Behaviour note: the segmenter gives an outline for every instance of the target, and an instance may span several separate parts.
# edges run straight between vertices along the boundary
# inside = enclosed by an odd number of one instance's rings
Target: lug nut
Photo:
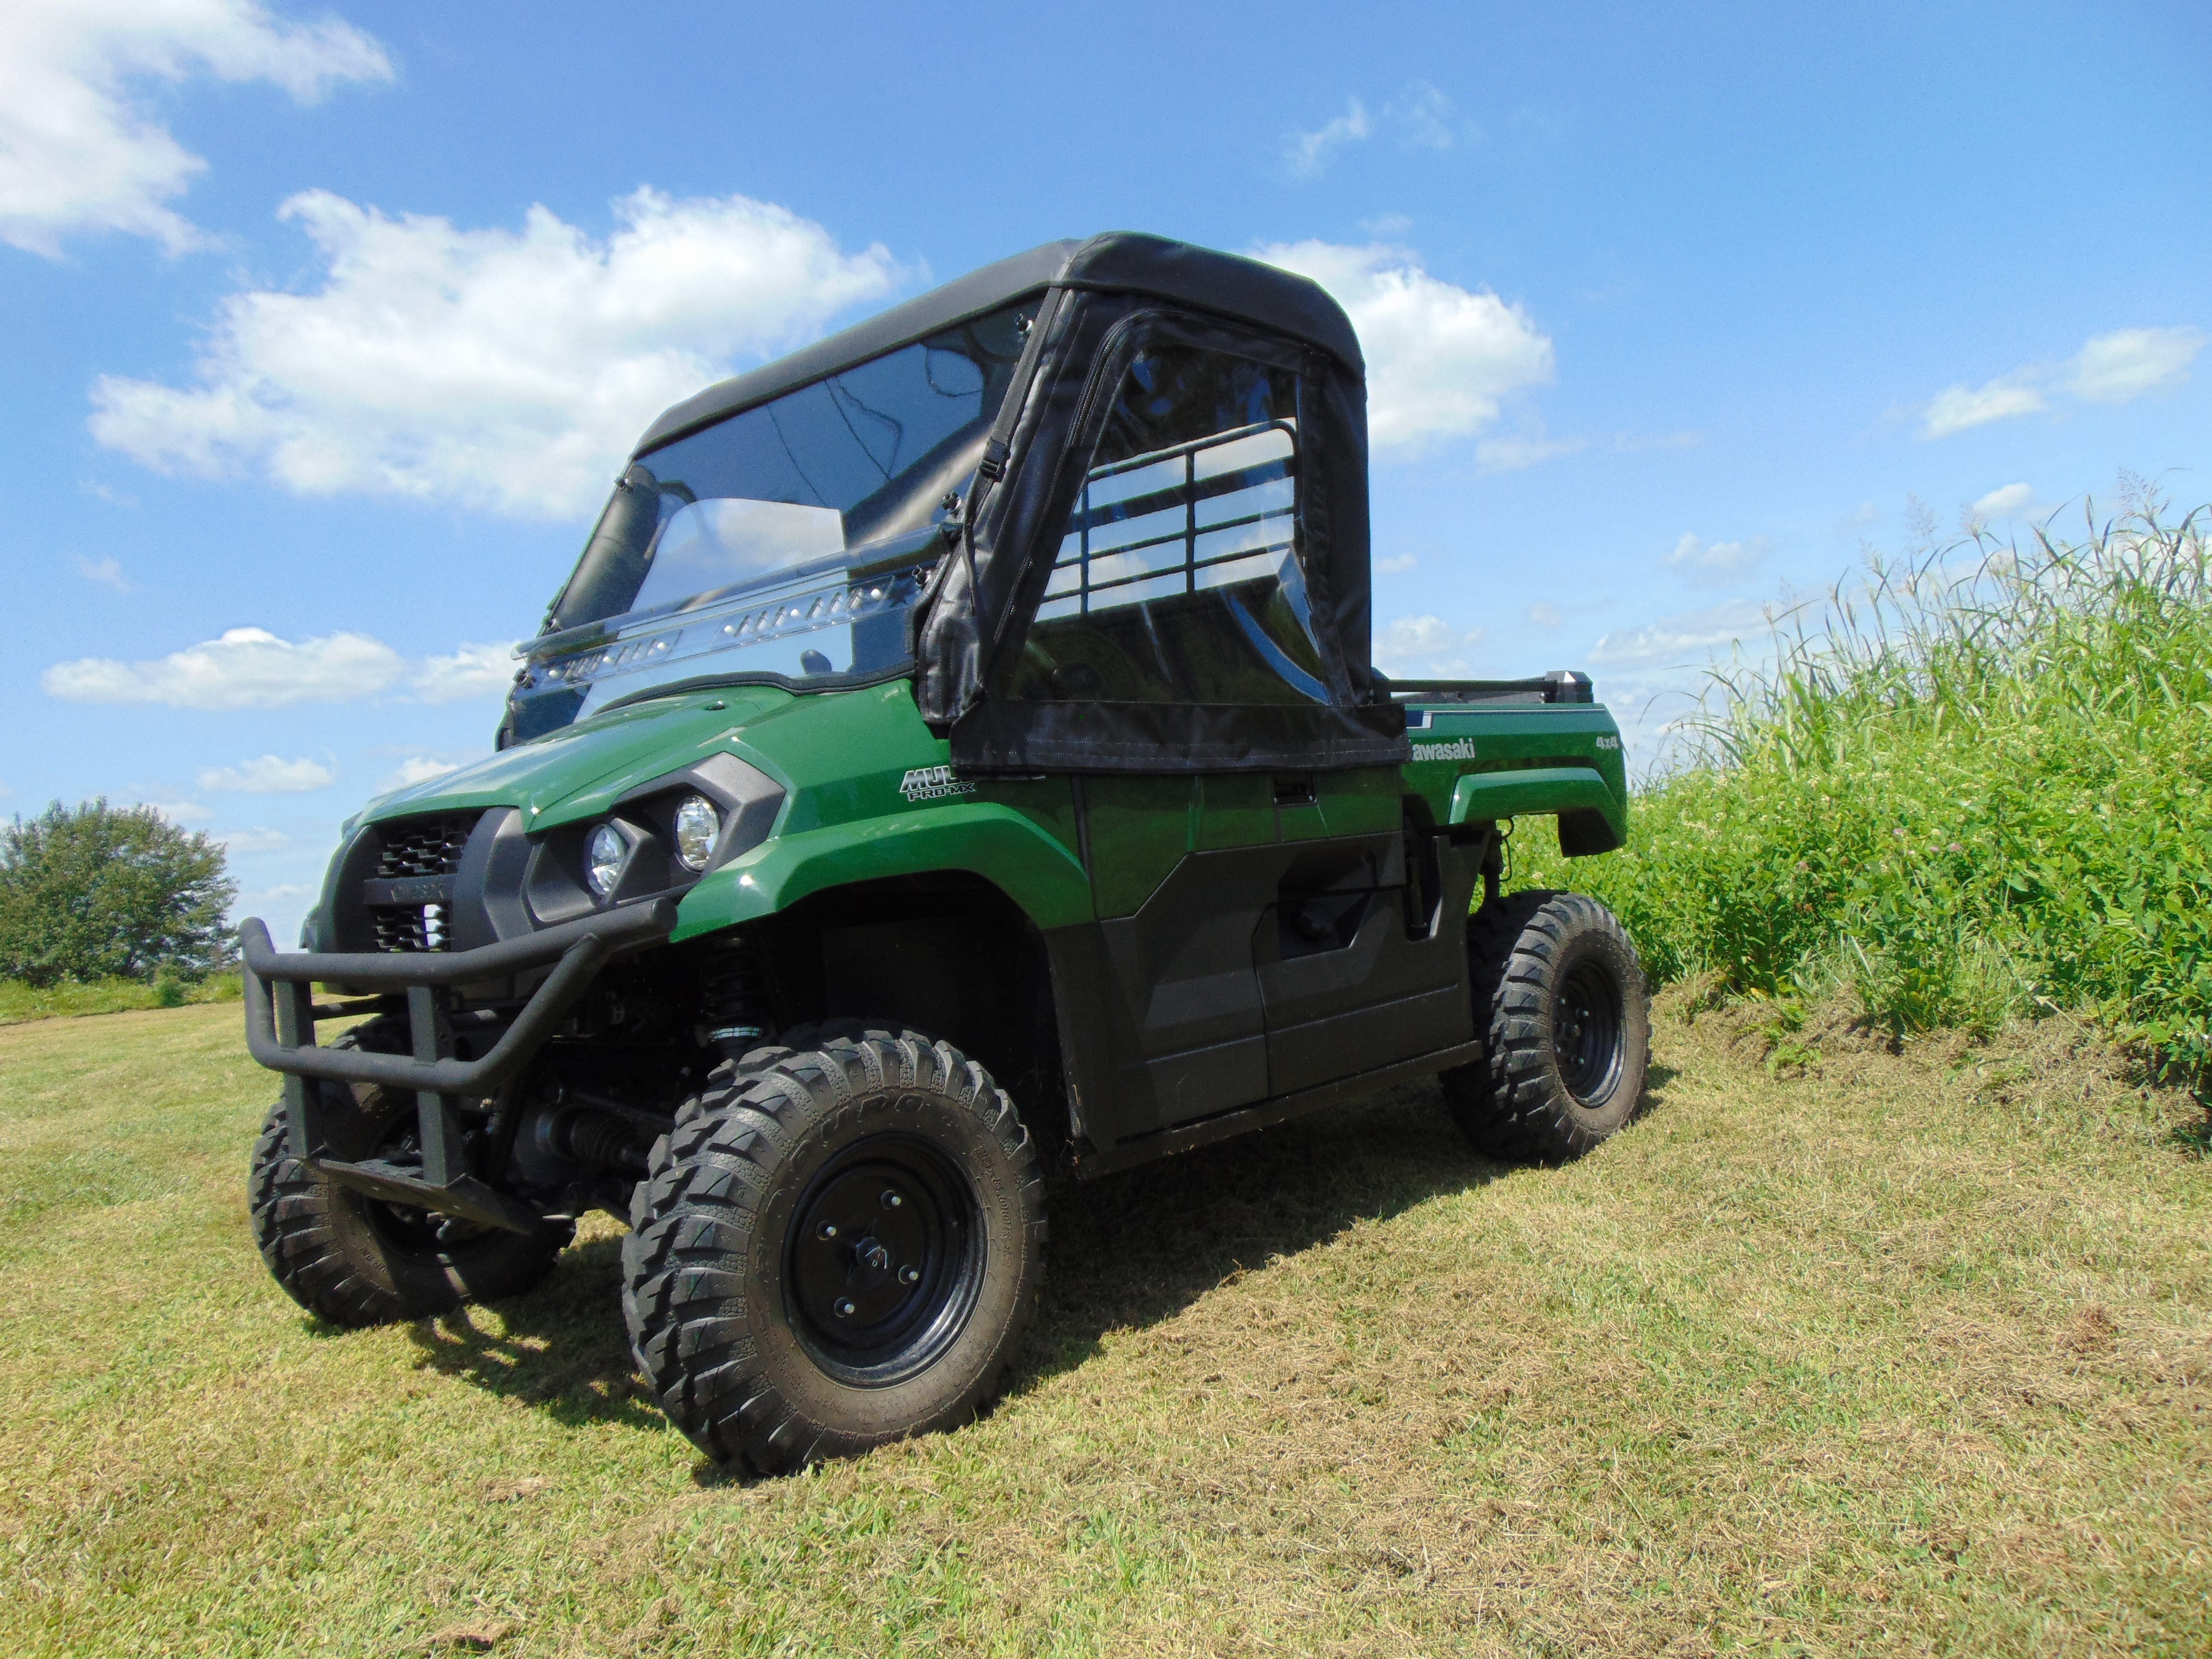
[[[856,1305],[854,1301],[848,1298],[841,1298],[835,1304],[834,1311],[838,1317],[850,1317],[856,1310]]]
[[[921,1276],[919,1269],[911,1266],[905,1266],[899,1270],[898,1278],[902,1284],[910,1285],[917,1283]]]
[[[817,1229],[817,1237],[824,1240],[833,1239],[837,1237],[838,1229],[834,1222],[823,1221]]]
[[[895,1189],[887,1189],[882,1194],[880,1201],[884,1208],[894,1209],[902,1206],[903,1202],[902,1195]]]

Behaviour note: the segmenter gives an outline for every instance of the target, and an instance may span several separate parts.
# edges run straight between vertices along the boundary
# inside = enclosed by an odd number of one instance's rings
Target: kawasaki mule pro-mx
[[[1618,847],[1626,803],[1618,727],[1575,673],[1514,683],[1391,684],[1370,668],[1364,362],[1346,314],[1312,283],[1255,262],[1139,234],[1054,244],[991,266],[669,410],[644,435],[519,672],[491,759],[379,800],[348,826],[297,954],[276,953],[259,921],[242,926],[251,1051],[285,1080],[252,1160],[252,1221],[266,1263],[294,1298],[341,1325],[415,1317],[531,1285],[594,1206],[627,1218],[623,1301],[637,1360],[674,1422],[715,1461],[774,1471],[964,1421],[992,1399],[1039,1293],[1048,1170],[1095,1176],[1432,1073],[1462,1124],[1487,1148],[1556,1159],[1594,1146],[1630,1115],[1646,1068],[1647,992],[1629,939],[1603,908],[1569,893],[1499,894],[1501,823],[1551,814],[1570,855]],[[315,1022],[373,1016],[318,1047]]]

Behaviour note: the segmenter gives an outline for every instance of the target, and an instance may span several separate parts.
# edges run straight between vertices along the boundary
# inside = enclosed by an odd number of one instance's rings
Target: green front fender
[[[1094,919],[1091,886],[1079,860],[1020,812],[994,802],[967,802],[908,813],[847,822],[772,840],[703,878],[682,899],[673,943],[779,912],[818,891],[860,882],[950,871],[976,873],[1006,893],[1043,931]]]

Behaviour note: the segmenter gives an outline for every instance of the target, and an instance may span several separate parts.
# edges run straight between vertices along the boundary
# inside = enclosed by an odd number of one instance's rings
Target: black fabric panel
[[[1167,310],[1139,294],[1084,291],[1066,295],[1039,328],[1033,377],[1018,380],[997,428],[1006,454],[1004,481],[978,486],[964,545],[942,566],[917,640],[917,702],[925,720],[953,738],[955,761],[982,770],[1049,767],[1119,771],[1159,771],[1194,766],[1246,769],[1399,764],[1411,758],[1400,711],[1377,700],[1371,665],[1364,382],[1329,352],[1189,312]],[[1095,437],[1130,356],[1159,341],[1238,354],[1291,369],[1298,375],[1303,548],[1317,638],[1338,703],[1331,708],[1175,708],[1131,704],[1025,704],[988,695],[1016,652],[1047,582],[1063,528],[1080,489]]]
[[[986,701],[957,722],[951,732],[953,764],[976,772],[1066,771],[1160,773],[1194,769],[1214,771],[1322,771],[1404,763],[1411,757],[1402,708],[1394,703],[1348,706],[1257,706]]]
[[[1310,279],[1250,259],[1139,233],[1107,233],[1083,242],[1072,255],[1058,281],[1066,286],[1146,294],[1235,318],[1322,348],[1355,378],[1364,375],[1364,361],[1356,333],[1338,303]]]
[[[1355,378],[1364,373],[1357,335],[1336,302],[1310,280],[1250,259],[1139,233],[1121,232],[1052,242],[980,269],[768,365],[717,384],[668,409],[651,426],[633,451],[633,459],[680,435],[1052,285],[1146,294],[1216,312],[1300,338],[1328,352]]]
[[[1102,308],[1056,295],[1033,330],[1028,359],[1016,374],[986,450],[999,452],[1006,471],[999,482],[980,477],[971,495],[967,528],[958,547],[941,562],[932,588],[917,599],[916,700],[923,719],[941,732],[981,696],[983,678],[986,635],[1006,611],[1019,570],[1019,544],[1002,556],[1009,521],[1024,527],[1036,516],[1035,495],[1046,483],[1049,467],[1025,465],[1031,454],[1049,455],[1081,393],[1085,369],[1112,318],[1095,315]]]
[[[1364,381],[1340,373],[1314,377],[1302,386],[1302,404],[1309,392],[1317,404],[1311,429],[1323,435],[1322,451],[1313,464],[1301,459],[1315,487],[1310,496],[1322,520],[1312,533],[1329,554],[1319,577],[1326,585],[1326,603],[1352,699],[1360,703],[1388,697],[1376,685],[1370,661],[1371,636],[1369,461]]]
[[[1050,578],[1060,543],[1077,503],[1100,431],[1132,361],[1143,350],[1164,343],[1243,356],[1298,374],[1305,368],[1312,355],[1295,345],[1217,325],[1207,319],[1151,308],[1122,295],[1079,302],[1109,320],[1095,331],[1097,353],[1088,361],[1070,357],[1065,386],[1079,386],[1060,429],[1056,465],[1032,464],[996,539],[1005,556],[998,562],[1016,574],[989,635],[986,684],[999,692]],[[1303,550],[1309,568],[1328,560],[1325,543]],[[1302,477],[1307,465],[1303,435],[1299,463]]]
[[[895,349],[914,343],[1005,305],[1028,292],[1042,292],[1085,244],[1077,239],[1048,243],[987,266],[747,374],[720,382],[665,410],[647,430],[633,451],[634,459],[683,434]]]

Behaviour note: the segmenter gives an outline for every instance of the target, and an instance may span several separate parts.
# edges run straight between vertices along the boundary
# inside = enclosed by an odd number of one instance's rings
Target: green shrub
[[[1644,788],[1633,807],[1631,846],[1611,858],[1565,865],[1548,837],[1520,848],[1520,875],[1537,884],[1583,886],[1620,913],[1658,978],[1713,969],[1735,990],[1790,1000],[1848,988],[1873,1020],[1899,1033],[1942,1024],[1982,1030],[2040,1006],[2097,1012],[2169,1068],[2202,1079],[2212,1063],[2212,618],[2203,508],[2173,524],[2148,503],[2069,544],[2041,530],[2026,550],[1978,534],[1898,569],[1875,564],[1866,588],[1784,621],[1766,662],[1718,673],[1690,728],[1690,763]]]
[[[15,818],[0,835],[0,975],[46,987],[64,980],[150,979],[163,968],[195,978],[227,962],[230,942],[224,915],[237,890],[226,876],[223,848],[208,836],[173,826],[152,806],[112,807],[104,799],[67,810],[56,801],[37,819]]]

